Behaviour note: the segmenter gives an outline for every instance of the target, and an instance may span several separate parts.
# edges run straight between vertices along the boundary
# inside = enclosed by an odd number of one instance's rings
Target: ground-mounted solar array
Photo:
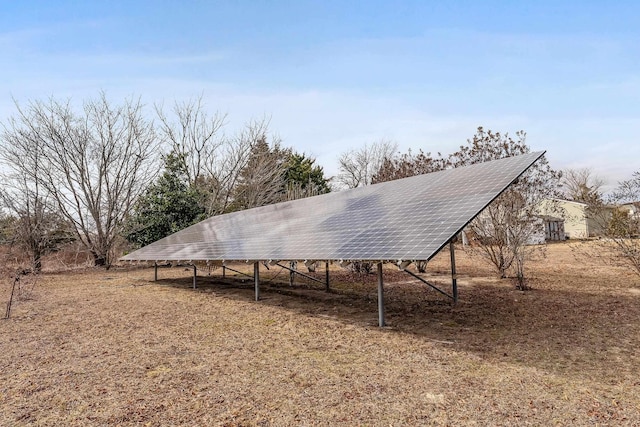
[[[231,213],[210,218],[126,255],[122,260],[243,261],[316,260],[370,261],[429,260],[544,153],[536,152],[523,155],[358,188]]]

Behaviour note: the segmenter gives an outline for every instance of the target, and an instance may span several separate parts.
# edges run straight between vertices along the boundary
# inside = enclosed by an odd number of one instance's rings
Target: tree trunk
[[[110,266],[106,255],[91,251],[94,259],[94,266],[99,267],[104,267],[108,270]]]
[[[32,267],[34,274],[40,273],[41,271],[42,265],[41,254],[39,253],[34,253],[32,259]]]

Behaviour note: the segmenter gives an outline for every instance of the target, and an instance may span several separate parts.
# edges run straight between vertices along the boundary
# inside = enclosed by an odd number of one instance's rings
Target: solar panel
[[[199,260],[238,261],[319,260],[370,261],[393,260],[429,260],[545,152],[537,152],[518,156],[332,193],[212,217],[124,256],[121,260],[144,260],[151,261],[174,260],[194,261]]]

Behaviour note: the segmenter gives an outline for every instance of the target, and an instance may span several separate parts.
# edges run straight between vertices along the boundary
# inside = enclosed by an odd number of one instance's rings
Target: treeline
[[[516,278],[516,286],[521,289],[528,288],[525,278],[525,264],[536,249],[527,245],[540,230],[537,207],[543,200],[560,196],[561,173],[552,169],[544,156],[513,185],[504,192],[473,221],[468,226],[467,231],[480,243],[472,248],[481,257],[491,264],[502,279],[508,276]],[[456,151],[447,155],[439,153],[435,155],[421,150],[417,152],[398,153],[396,145],[388,141],[383,141],[344,153],[339,159],[341,171],[339,178],[342,184],[349,187],[354,187],[387,181],[519,155],[531,152],[526,142],[526,134],[522,131],[516,133],[515,137],[479,127],[475,135]],[[420,273],[426,270],[426,262],[417,261],[416,267]],[[456,201],[456,193],[446,196]]]
[[[526,153],[530,151],[524,131],[516,132],[515,137],[479,127],[474,135],[454,153],[433,155],[424,151],[400,153],[395,143],[383,140],[343,152],[338,158],[339,174],[330,180],[314,159],[287,146],[270,130],[268,119],[252,120],[235,133],[226,133],[227,116],[208,113],[200,98],[177,104],[168,110],[160,106],[144,107],[138,99],[127,99],[117,105],[103,94],[84,102],[81,108],[73,108],[69,100],[32,101],[23,106],[16,103],[16,113],[1,124],[0,157],[3,185],[0,194],[3,210],[0,220],[0,238],[29,254],[33,270],[40,270],[42,256],[71,241],[81,244],[92,256],[95,265],[109,267],[119,255],[124,243],[133,248],[143,246],[211,216],[329,192],[332,188],[352,188]],[[500,277],[514,277],[519,288],[526,289],[525,263],[536,251],[528,244],[543,225],[539,208],[543,200],[562,198],[587,203],[592,215],[607,218],[605,232],[620,249],[615,256],[640,274],[640,253],[637,236],[640,232],[640,181],[638,172],[609,196],[602,194],[602,181],[587,170],[569,170],[564,174],[552,169],[544,156],[467,227],[477,243],[474,250],[495,267]],[[636,213],[611,208],[631,201]],[[417,270],[424,271],[425,263],[417,262]]]
[[[1,196],[3,204],[2,239],[29,253],[33,270],[40,270],[42,256],[69,241],[77,241],[91,253],[95,265],[109,267],[119,255],[115,252],[124,238],[136,246],[144,245],[209,216],[329,192],[328,180],[314,159],[289,147],[283,147],[280,140],[270,132],[267,119],[250,121],[238,133],[225,133],[226,116],[208,114],[200,99],[175,104],[169,112],[157,105],[152,113],[137,99],[128,99],[118,105],[102,94],[98,98],[85,100],[81,108],[74,108],[69,100],[32,101],[23,106],[16,103],[17,112],[3,123],[0,135],[0,158],[3,182]]]
[[[550,215],[568,221],[576,220],[561,207],[560,199],[577,202],[584,205],[586,218],[597,225],[601,232],[599,239],[579,247],[575,254],[583,253],[590,259],[597,259],[627,268],[640,277],[640,172],[635,172],[631,178],[618,183],[614,190],[606,194],[603,190],[605,181],[588,168],[559,171],[552,169],[544,156],[475,219],[465,230],[475,242],[469,249],[488,262],[502,278],[513,277],[519,289],[528,289],[526,273],[527,260],[537,256],[543,256],[543,246],[529,244],[545,234],[544,217]],[[340,172],[336,180],[344,187],[352,188],[527,153],[530,149],[526,142],[526,132],[516,132],[515,137],[479,127],[474,135],[455,152],[447,154],[418,151],[399,152],[395,143],[384,140],[344,152],[339,158]],[[426,263],[416,262],[417,271],[425,271]]]

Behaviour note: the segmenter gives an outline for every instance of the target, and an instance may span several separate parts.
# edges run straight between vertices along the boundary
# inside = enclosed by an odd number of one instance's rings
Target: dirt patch
[[[254,302],[252,279],[220,275],[221,271],[200,269],[197,290],[191,289],[191,270],[160,268],[160,281],[152,283],[153,269],[129,268],[42,275],[30,300],[17,301],[11,319],[0,323],[0,425],[82,426],[87,425],[489,425],[640,425],[640,311],[636,278],[626,272],[604,265],[577,263],[566,245],[551,245],[547,257],[531,266],[532,292],[516,291],[509,280],[497,280],[489,269],[458,249],[460,301],[455,307],[446,298],[391,267],[385,268],[387,328],[377,328],[376,276],[355,278],[334,267],[331,272],[331,293],[309,279],[297,279],[293,288],[288,285],[288,274],[276,268],[262,272],[262,301]],[[429,264],[429,278],[447,290],[451,286],[446,255]],[[239,264],[237,268],[250,274],[252,266]]]

